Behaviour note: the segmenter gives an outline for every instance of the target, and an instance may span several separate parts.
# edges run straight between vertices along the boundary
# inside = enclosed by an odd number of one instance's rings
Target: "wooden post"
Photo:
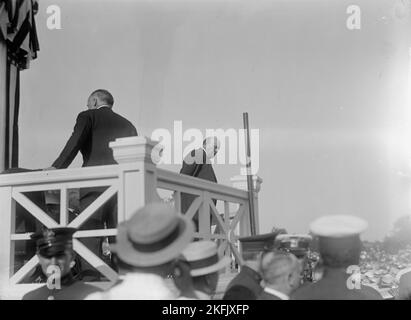
[[[255,235],[257,233],[256,226],[254,207],[254,187],[252,178],[251,163],[251,154],[250,137],[250,133],[248,117],[248,113],[246,111],[243,115],[244,131],[245,129],[246,154],[247,184],[247,190],[249,194],[249,206],[248,210],[249,214],[249,220],[251,235]]]
[[[140,208],[146,204],[152,202],[159,201],[159,197],[156,190],[157,182],[157,175],[156,166],[151,157],[153,149],[158,143],[146,137],[128,137],[118,139],[108,145],[113,149],[114,158],[119,163],[119,181],[118,204],[118,222],[128,219]]]
[[[199,234],[203,236],[201,238],[205,240],[210,240],[211,238],[210,213],[210,206],[209,202],[211,201],[210,196],[208,192],[204,192],[202,198],[203,196],[203,201],[200,207],[198,215],[199,227]]]
[[[253,174],[252,178],[253,184],[253,196],[254,194],[253,201],[254,212],[255,230],[256,234],[259,234],[259,222],[258,199],[258,194],[261,188],[262,180],[259,176]],[[240,223],[240,236],[244,236],[251,235],[249,212],[248,205],[246,211],[247,215],[244,216]],[[247,176],[239,175],[231,178],[232,186],[239,189],[247,190]]]
[[[6,83],[6,77],[7,55],[7,49],[6,42],[0,39],[0,172],[5,169],[5,144],[6,122],[6,94],[7,90]]]
[[[11,240],[11,235],[15,230],[15,203],[12,197],[12,187],[0,187],[0,200],[1,206],[0,211],[2,219],[0,226],[0,300],[7,292],[7,288],[9,285],[9,279],[14,270],[14,244]]]

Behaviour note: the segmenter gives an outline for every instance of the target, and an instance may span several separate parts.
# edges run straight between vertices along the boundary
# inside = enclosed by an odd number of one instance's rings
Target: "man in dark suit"
[[[201,179],[217,183],[217,179],[213,168],[211,163],[211,159],[215,157],[219,150],[220,144],[219,140],[215,137],[207,137],[203,142],[202,148],[197,149],[193,150],[187,155],[183,161],[183,165],[180,173]],[[181,195],[181,209],[182,213],[186,213],[197,196],[191,194],[183,193]],[[198,210],[193,219],[198,232]],[[215,205],[217,200],[213,199]]]
[[[88,110],[81,112],[77,117],[76,123],[72,134],[58,158],[54,162],[52,167],[59,169],[66,168],[70,165],[79,151],[80,151],[83,157],[83,167],[116,164],[112,151],[109,147],[109,142],[119,138],[138,135],[136,129],[131,122],[113,111],[114,99],[112,95],[106,90],[100,89],[93,92],[88,99],[87,106]]]
[[[116,164],[111,148],[109,148],[109,142],[119,138],[137,135],[137,131],[132,123],[112,110],[114,103],[114,97],[106,90],[100,89],[94,91],[88,98],[87,106],[88,110],[81,112],[77,117],[76,123],[72,134],[58,158],[54,162],[51,169],[55,168],[58,169],[67,168],[74,159],[80,150],[83,158],[83,167]],[[116,199],[113,197],[82,225],[81,229],[92,229],[115,228],[117,223],[116,220]],[[96,187],[94,188],[86,188],[80,190],[80,211],[82,211],[104,192],[105,187]],[[98,239],[88,238],[82,241],[94,252],[102,256],[100,243]]]
[[[224,295],[222,300],[257,300],[263,289],[261,285],[262,278],[260,272],[260,260],[261,252],[252,252],[250,253],[243,253],[243,259],[245,260],[245,264],[241,268],[240,273],[233,278],[227,287]]]
[[[301,264],[295,256],[291,253],[279,251],[277,252],[270,251],[262,255],[261,264],[261,271],[264,285],[264,289],[258,299],[261,300],[288,300],[291,293],[298,288],[301,282],[301,274],[302,268]]]
[[[320,255],[324,268],[323,277],[317,282],[301,286],[292,296],[292,299],[301,300],[380,300],[383,298],[376,289],[362,284],[358,266],[359,262],[362,245],[359,235],[367,228],[367,222],[357,217],[341,215],[336,215],[332,216],[325,216],[314,221],[310,226],[312,234],[318,237],[318,244]]]

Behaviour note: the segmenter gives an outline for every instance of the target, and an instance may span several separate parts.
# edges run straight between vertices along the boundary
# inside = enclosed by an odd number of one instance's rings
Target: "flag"
[[[38,8],[38,2],[34,0],[16,0],[12,2],[16,5],[10,7],[13,12],[11,16],[9,25],[7,38],[8,52],[11,62],[21,69],[28,69],[31,60],[37,58],[37,52],[39,49],[36,27],[34,16],[37,12]]]
[[[6,68],[0,68],[0,77],[5,80],[5,86],[1,86],[0,99],[0,128],[4,133],[1,138],[0,146],[4,147],[1,151],[0,171],[18,166],[18,157],[19,153],[18,138],[18,121],[20,105],[20,71],[29,68],[30,61],[36,58],[39,47],[34,15],[38,12],[38,4],[37,0],[0,0],[0,41],[5,42],[8,51],[2,50],[1,55],[7,55],[7,57],[1,56],[0,59],[6,62]]]
[[[9,23],[9,19],[6,2],[5,0],[0,0],[0,41],[3,41],[7,36],[7,28]]]

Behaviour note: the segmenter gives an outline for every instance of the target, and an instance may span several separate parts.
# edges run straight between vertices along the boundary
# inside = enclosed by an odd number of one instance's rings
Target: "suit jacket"
[[[180,171],[181,174],[183,174],[195,177],[217,183],[217,179],[212,166],[211,163],[207,163],[207,159],[205,151],[202,149],[191,150],[190,154],[185,157],[182,168]]]
[[[83,157],[83,167],[116,164],[112,151],[109,147],[109,142],[113,141],[118,138],[138,135],[136,129],[128,120],[114,112],[109,107],[103,107],[99,109],[93,109],[81,112],[77,117],[76,123],[72,134],[58,158],[54,162],[52,166],[59,169],[68,167],[76,156],[79,150]]]
[[[217,183],[217,179],[212,166],[211,163],[207,163],[207,158],[204,150],[202,149],[191,150],[190,154],[186,156],[183,162],[183,165],[180,171],[180,174],[183,174],[213,182]],[[192,202],[195,200],[196,196],[191,194],[181,193],[181,207],[182,213],[185,213],[189,208]],[[215,199],[213,203],[216,203]]]
[[[362,285],[360,289],[349,289],[347,285],[347,280],[349,276],[343,269],[326,268],[322,279],[317,282],[304,285],[295,291],[291,298],[295,300],[382,300],[382,297],[378,291],[371,287]]]
[[[261,276],[255,271],[247,266],[242,266],[240,273],[228,284],[226,291],[224,295],[223,300],[256,300],[259,296],[262,293],[263,289],[260,284],[261,280]]]

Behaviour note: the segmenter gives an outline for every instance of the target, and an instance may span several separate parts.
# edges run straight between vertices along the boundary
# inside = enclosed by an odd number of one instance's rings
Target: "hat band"
[[[38,245],[38,253],[42,256],[47,257],[51,257],[61,253],[68,249],[71,250],[73,249],[72,241],[66,242],[68,241],[53,242],[49,241],[51,242],[44,243],[40,245]]]
[[[55,246],[72,246],[72,240],[68,240],[62,239],[59,240],[53,239],[49,240],[45,240],[47,241],[42,240],[38,241],[37,245],[38,249],[40,249]]]
[[[193,261],[188,261],[191,270],[194,270],[203,268],[208,267],[217,263],[218,263],[219,259],[218,254],[216,254],[207,258]]]
[[[145,244],[133,242],[133,241],[128,233],[127,237],[128,239],[132,245],[132,247],[138,251],[143,252],[152,252],[161,250],[167,247],[168,246],[177,239],[180,234],[180,230],[178,226],[167,236],[159,241],[149,244]]]

